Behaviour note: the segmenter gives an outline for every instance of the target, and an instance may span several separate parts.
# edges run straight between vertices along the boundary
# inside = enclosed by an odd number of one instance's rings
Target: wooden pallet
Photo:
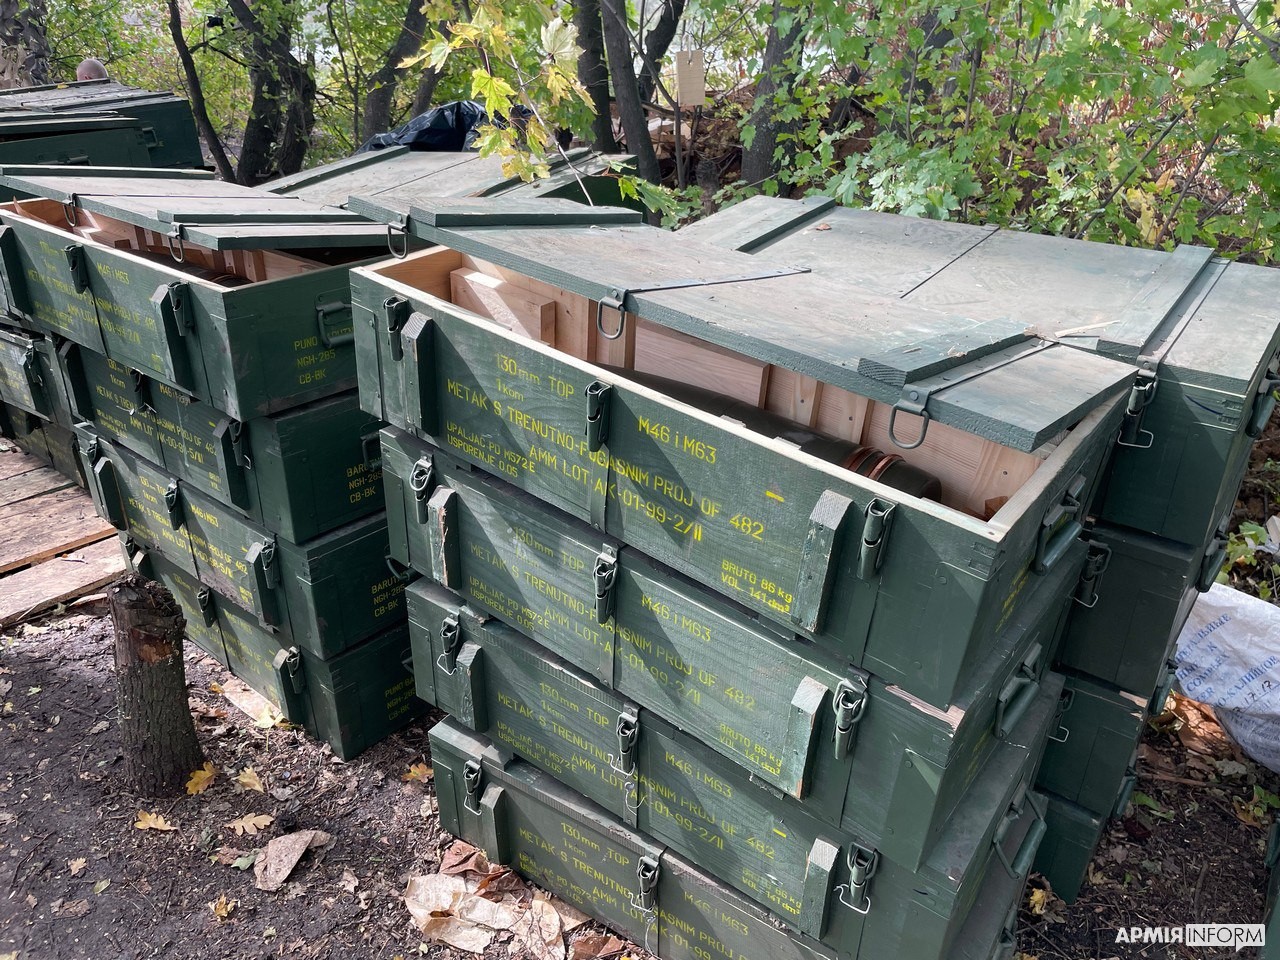
[[[25,453],[12,449],[0,453],[0,546],[0,627],[8,626],[92,592],[110,582],[124,570],[123,556],[113,536],[114,528],[96,514],[90,497],[69,479]]]

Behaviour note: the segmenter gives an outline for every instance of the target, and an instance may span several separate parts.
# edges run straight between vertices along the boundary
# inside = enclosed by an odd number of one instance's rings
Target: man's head
[[[86,58],[78,65],[76,71],[76,81],[85,81],[106,79],[108,75],[105,65],[99,60],[95,58]]]

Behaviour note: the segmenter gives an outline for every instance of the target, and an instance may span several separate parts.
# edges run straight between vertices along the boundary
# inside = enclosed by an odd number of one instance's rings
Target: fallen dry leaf
[[[238,905],[238,900],[232,899],[228,899],[225,893],[220,895],[218,899],[208,904],[210,908],[219,921],[226,920],[234,911]]]
[[[202,767],[191,774],[186,785],[187,795],[197,795],[207,790],[216,777],[218,770],[211,762],[206,761]]]
[[[544,898],[536,896],[511,928],[513,934],[523,941],[529,953],[537,960],[566,960],[566,953],[560,916],[552,904]]]
[[[625,943],[614,935],[600,935],[582,937],[573,944],[573,954],[574,960],[604,960],[615,956],[625,949]]]
[[[333,838],[323,831],[313,829],[300,831],[272,839],[254,862],[255,885],[258,889],[270,892],[280,889],[303,855],[308,849],[325,845]]]
[[[105,891],[111,885],[111,880],[105,878],[98,881],[94,884],[92,889],[94,894],[97,895]]]
[[[288,724],[282,712],[273,706],[268,705],[254,721],[254,726],[260,729],[269,729],[277,727],[287,727]]]
[[[549,900],[560,916],[565,934],[569,934],[592,921],[589,916],[558,897],[552,896]]]
[[[444,875],[457,876],[475,875],[480,878],[487,876],[491,868],[486,856],[481,850],[459,839],[449,847],[442,858],[439,873]]]
[[[96,723],[90,728],[89,732],[92,736],[103,732],[110,728],[110,721],[103,720]]]
[[[147,830],[172,831],[178,828],[171,824],[162,816],[153,812],[138,811],[136,820],[134,825],[136,829]]]
[[[1043,889],[1033,889],[1030,894],[1028,904],[1030,911],[1037,916],[1043,916],[1047,907],[1048,897],[1047,891]]]
[[[345,868],[340,883],[341,888],[348,893],[354,894],[359,884],[359,880],[353,872],[349,868]]]
[[[265,793],[264,786],[259,776],[251,765],[243,769],[235,778],[235,782],[243,789],[247,791],[256,791],[261,793]]]
[[[82,857],[67,861],[70,874],[74,878],[84,871],[87,865],[87,859]]]
[[[211,860],[216,863],[223,865],[229,865],[238,858],[244,855],[244,851],[237,848],[226,846],[222,846],[212,855]]]
[[[401,779],[406,782],[411,782],[426,783],[431,781],[433,777],[433,768],[424,763],[417,763],[410,766],[405,774],[402,775]]]
[[[60,899],[54,901],[51,905],[51,912],[58,917],[78,918],[83,916],[89,912],[90,906],[88,899],[80,899],[72,901],[65,901]]]
[[[448,915],[440,917],[431,917],[419,927],[421,936],[428,942],[438,942],[468,953],[483,955],[493,941],[495,932],[484,927]]]
[[[227,823],[225,827],[232,830],[239,836],[250,835],[255,835],[260,831],[268,827],[274,820],[273,816],[265,814],[247,814],[235,820]]]

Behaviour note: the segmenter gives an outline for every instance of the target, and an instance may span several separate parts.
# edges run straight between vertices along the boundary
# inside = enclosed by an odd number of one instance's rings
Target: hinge
[[[1154,398],[1158,388],[1158,376],[1154,370],[1140,369],[1131,388],[1117,442],[1121,446],[1142,449],[1150,448],[1154,441],[1153,432],[1142,429],[1144,412]]]
[[[596,452],[607,443],[609,426],[609,403],[613,387],[597,379],[586,387],[587,410],[586,433],[589,451]]]
[[[832,709],[835,717],[834,748],[835,759],[842,760],[850,755],[858,726],[865,712],[868,698],[868,688],[866,678],[860,675],[841,680],[833,696]]]
[[[615,547],[605,544],[596,558],[593,570],[596,615],[598,623],[605,624],[613,616],[615,605],[614,589],[616,584],[618,568],[618,554]]]
[[[463,773],[464,786],[466,795],[464,805],[467,810],[476,815],[481,815],[479,805],[482,782],[482,768],[480,762],[473,759],[468,761],[464,764]]]
[[[399,333],[409,318],[411,311],[411,305],[407,299],[393,295],[383,300],[383,309],[388,337],[388,345],[392,359],[398,362],[403,359],[403,344]]]
[[[458,617],[454,615],[449,615],[442,620],[440,631],[442,651],[436,662],[439,667],[446,675],[451,676],[457,671],[457,657],[462,645],[462,636]]]
[[[837,888],[841,902],[855,912],[864,915],[868,913],[871,907],[871,899],[868,893],[869,882],[875,874],[878,864],[879,856],[877,850],[852,842],[847,850],[847,862],[850,873],[850,882]]]
[[[1108,545],[1100,541],[1087,540],[1087,556],[1078,587],[1074,598],[1076,602],[1089,609],[1093,608],[1098,602],[1097,589],[1103,573],[1108,568],[1112,552]]]
[[[420,524],[426,524],[428,517],[428,502],[432,490],[434,474],[434,465],[431,457],[423,457],[414,463],[409,478],[410,488],[414,495],[415,515],[416,521]]]
[[[883,549],[887,539],[893,513],[896,505],[876,497],[867,506],[864,512],[865,520],[860,542],[857,575],[863,581],[872,579],[881,567]]]
[[[638,717],[635,712],[625,711],[619,714],[615,729],[617,735],[619,747],[619,754],[616,761],[611,764],[612,769],[621,774],[630,777],[635,773],[635,752],[639,735]]]

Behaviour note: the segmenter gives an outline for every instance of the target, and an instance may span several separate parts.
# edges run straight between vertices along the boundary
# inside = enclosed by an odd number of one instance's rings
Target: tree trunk
[[[411,111],[411,116],[416,116],[426,111],[431,107],[436,89],[442,77],[438,71],[428,67],[420,77],[415,93]]]
[[[639,81],[639,89],[642,102],[653,103],[658,80],[655,70],[659,68],[668,51],[673,40],[685,8],[685,0],[664,0],[658,21],[644,37],[644,60]]]
[[[408,0],[407,10],[399,33],[389,49],[382,64],[368,79],[369,88],[364,105],[363,132],[356,138],[362,141],[377,133],[385,131],[390,128],[392,108],[398,84],[406,69],[400,66],[402,61],[418,53],[422,45],[427,21],[424,3],[420,0]]]
[[[195,121],[221,177],[233,183],[236,178],[235,171],[208,114],[201,81],[184,35],[180,11],[177,0],[168,0],[169,28],[186,80],[191,107]]]
[[[779,90],[790,90],[796,81],[798,52],[806,24],[813,11],[807,7],[791,7],[779,0],[773,0],[773,16],[769,27],[760,79],[758,83],[754,108],[748,122],[756,130],[751,146],[744,149],[740,179],[746,184],[759,184],[777,176],[782,165],[775,155],[782,135],[787,129],[777,118],[776,96]],[[777,21],[789,13],[793,18],[785,34],[778,33]]]
[[[574,6],[573,22],[576,27],[581,54],[578,59],[578,77],[589,96],[594,112],[592,120],[592,145],[596,150],[606,153],[618,152],[618,144],[613,131],[609,92],[609,73],[606,65],[600,0],[579,0]]]
[[[190,774],[204,764],[204,754],[197,739],[187,697],[183,656],[184,618],[167,589],[133,573],[116,580],[108,594],[114,628],[118,705],[126,774],[131,792],[147,797],[181,795]]]
[[[648,129],[648,122],[639,93],[624,0],[600,0],[602,9],[603,38],[608,57],[609,71],[613,80],[614,92],[629,152],[635,156],[638,175],[655,184],[660,181],[661,172]]]

